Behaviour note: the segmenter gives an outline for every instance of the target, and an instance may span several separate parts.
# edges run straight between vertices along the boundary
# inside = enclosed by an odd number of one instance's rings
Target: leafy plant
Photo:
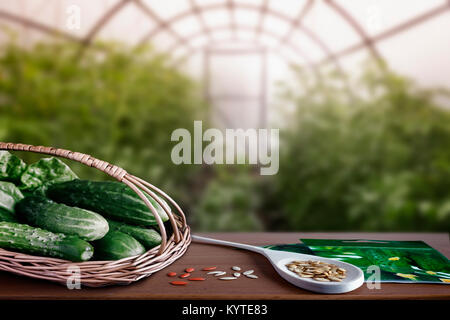
[[[252,231],[261,230],[263,226],[257,214],[257,210],[259,198],[255,188],[255,179],[252,175],[249,167],[241,165],[232,168],[225,166],[217,166],[214,171],[215,176],[210,179],[197,205],[194,210],[195,214],[191,221],[196,230],[207,231]]]
[[[271,199],[277,203],[284,213],[278,228],[308,230],[441,230],[448,231],[450,226],[450,144],[450,113],[435,103],[436,90],[422,90],[406,79],[388,70],[368,67],[361,78],[347,86],[343,85],[350,79],[328,75],[322,82],[305,81],[303,73],[298,72],[303,91],[297,90],[300,86],[285,89],[284,99],[288,103],[294,102],[297,108],[283,136],[279,173],[276,177],[276,191]]]
[[[205,106],[194,82],[168,63],[166,56],[155,54],[151,48],[132,49],[118,44],[104,43],[102,51],[92,49],[84,51],[81,57],[79,45],[67,43],[39,43],[29,48],[20,47],[12,41],[2,45],[0,56],[0,141],[5,141],[57,147],[85,153],[119,166],[157,185],[186,205],[191,201],[187,188],[197,168],[193,166],[175,166],[170,159],[170,152],[173,145],[170,140],[171,132],[177,128],[191,128],[194,119],[202,119]],[[108,178],[104,173],[71,161],[69,166],[82,178],[102,180]],[[28,164],[35,161],[41,156],[31,153],[19,153]]]

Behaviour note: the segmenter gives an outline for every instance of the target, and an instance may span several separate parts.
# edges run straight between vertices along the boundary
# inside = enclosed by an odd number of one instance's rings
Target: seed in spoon
[[[242,273],[245,275],[249,275],[255,272],[253,271],[255,270],[248,270]]]
[[[247,278],[256,279],[259,277],[253,274],[248,274],[250,275],[246,275]]]
[[[300,277],[305,278],[313,278],[313,275],[305,274],[299,274]]]
[[[314,280],[325,282],[329,282],[331,280],[324,278],[314,278]]]
[[[295,273],[300,277],[305,278],[311,278],[314,280],[325,282],[333,281],[340,282],[346,277],[346,270],[335,265],[319,261],[313,261],[310,260],[306,261],[293,261],[290,263],[286,264],[287,269]]]
[[[241,274],[237,272],[233,273],[233,276],[236,277],[236,278],[241,276]]]
[[[334,277],[328,277],[328,279],[332,280],[331,281],[339,282],[343,281],[341,279]]]
[[[231,269],[235,271],[241,271],[241,268],[237,266],[233,266]]]

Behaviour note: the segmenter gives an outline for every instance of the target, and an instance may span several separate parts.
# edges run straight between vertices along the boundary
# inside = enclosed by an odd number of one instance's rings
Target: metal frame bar
[[[250,4],[238,3],[234,2],[234,8],[239,8],[243,9],[261,11],[266,15],[270,15],[275,17],[287,23],[292,23],[293,19],[290,17],[280,12],[270,9],[267,5],[267,8],[254,5]],[[303,25],[298,25],[299,29],[305,33],[324,53],[328,58],[332,59],[338,69],[341,69],[338,62],[335,58],[332,52],[320,38],[314,32],[307,28]],[[189,16],[193,13],[191,8],[167,20],[167,24],[171,24],[183,19]],[[199,9],[204,12],[221,9],[227,9],[227,3],[226,2],[204,6]],[[144,43],[151,40],[155,35],[161,31],[161,28],[158,27],[153,29],[148,33],[141,39],[140,44]],[[265,3],[268,3],[268,0],[265,0]]]
[[[360,37],[362,41],[366,46],[369,50],[371,54],[377,61],[381,61],[382,57],[374,45],[373,41],[365,31],[363,28],[350,13],[341,6],[332,0],[324,0],[326,4],[334,10],[341,18],[345,19],[348,23]]]
[[[220,49],[205,47],[204,50],[204,95],[210,103],[217,96],[212,96],[210,92],[211,84],[210,69],[211,59],[212,55],[235,55],[239,56],[246,55],[259,55],[261,59],[260,93],[254,97],[245,96],[227,95],[219,95],[218,98],[222,100],[231,100],[236,101],[252,99],[258,102],[259,110],[259,128],[266,128],[267,124],[267,101],[266,97],[267,91],[267,52],[266,48],[234,49]],[[233,125],[229,118],[218,108],[214,108],[214,109],[227,127],[232,127]]]
[[[289,40],[296,28],[302,21],[312,8],[314,4],[314,0],[308,0],[308,1],[303,7],[300,11],[296,19],[291,22],[290,28],[280,42],[280,44],[283,44],[289,42]]]
[[[372,54],[377,52],[375,45],[378,41],[381,41],[413,27],[445,12],[450,9],[450,0],[439,6],[399,24],[370,38],[351,16],[348,20],[349,14],[341,7],[331,0],[326,0],[324,2],[344,18],[362,38],[361,42],[343,49],[337,52],[333,53],[328,48],[311,30],[300,24],[301,30],[316,43],[327,56],[314,65],[322,64],[331,60],[336,62],[341,57],[363,48],[370,44]],[[27,28],[31,28],[44,33],[55,36],[59,36],[70,41],[79,42],[86,46],[92,44],[92,40],[112,17],[128,3],[132,1],[140,7],[145,12],[149,13],[146,6],[139,0],[121,0],[112,7],[108,12],[103,15],[92,29],[87,34],[84,38],[80,38],[71,34],[27,18],[22,17],[12,13],[0,10],[0,19],[4,19],[12,22],[21,24]],[[154,35],[162,30],[169,28],[171,24],[192,14],[197,14],[200,19],[201,14],[207,11],[226,8],[227,4],[217,4],[199,7],[200,6],[192,6],[193,0],[191,2],[191,9],[183,12],[165,21],[155,14],[148,14],[149,18],[158,23],[158,27],[146,34],[141,41],[141,44],[151,39]],[[233,1],[233,8],[238,7],[244,9],[257,10],[263,13],[263,15],[270,14],[283,20],[289,21],[292,25],[296,26],[298,18],[293,20],[281,13],[268,8],[268,0],[265,0],[266,6],[259,7],[254,5],[237,3]],[[188,43],[188,40],[175,36],[182,44]],[[204,32],[208,33],[209,31],[205,24]],[[308,2],[302,10],[308,7]]]
[[[236,22],[235,15],[234,4],[233,0],[227,0],[227,4],[230,17],[230,27],[233,37],[233,38],[237,38],[236,33]]]
[[[191,7],[195,13],[196,16],[203,31],[210,39],[211,41],[211,34],[208,28],[200,10],[198,5],[195,0],[189,0]]]
[[[40,32],[54,36],[61,37],[67,40],[79,43],[83,42],[83,39],[55,28],[40,23],[2,10],[0,10],[0,19],[8,20],[9,21],[23,25],[24,27],[31,28]]]
[[[396,35],[415,26],[425,22],[426,21],[450,10],[450,0],[449,0],[444,4],[412,18],[394,26],[378,34],[371,37],[372,43],[377,43],[381,41]],[[339,58],[352,53],[365,47],[366,44],[363,40],[362,42],[355,44],[336,52],[335,56]],[[316,64],[318,65],[328,62],[328,58],[323,60]]]
[[[290,49],[301,57],[308,64],[312,64],[312,61],[308,55],[299,47],[292,43],[287,44],[283,45]],[[280,41],[281,39],[279,35],[270,31],[262,29],[262,34],[263,34],[275,39],[275,40]],[[210,32],[212,33],[220,31],[229,30],[229,25],[224,25],[222,26],[217,26],[210,28]],[[203,36],[204,36],[204,33],[200,31],[192,34],[188,36],[191,41]],[[250,26],[240,25],[236,25],[236,28],[240,30],[253,31],[254,27]],[[177,50],[182,44],[178,43],[173,44],[168,50],[170,52]],[[256,38],[254,41],[257,42]]]
[[[257,27],[255,29],[255,39],[257,40],[261,34],[261,32],[263,28],[264,21],[267,13],[268,8],[268,4],[269,4],[268,0],[264,0],[264,1],[259,11],[260,11],[260,15]]]
[[[188,41],[177,33],[171,26],[172,24],[165,21],[148,6],[141,1],[139,0],[132,0],[150,19],[158,24],[157,28],[161,30],[165,30],[171,34],[176,40],[176,41],[181,43],[187,46],[189,46],[189,45]],[[192,12],[192,8],[191,6],[191,10]]]
[[[122,0],[118,2],[107,11],[97,22],[88,32],[82,41],[84,46],[88,46],[91,43],[94,38],[113,17],[131,1],[132,0]]]
[[[210,41],[206,43],[203,46],[193,47],[175,61],[180,63],[185,60],[189,57],[197,53],[206,49],[206,48],[210,48],[214,46],[229,42],[236,43],[246,44],[258,47],[260,44],[255,40],[235,39],[231,37],[224,39],[220,39],[220,41]],[[278,50],[274,50],[273,48],[266,48],[269,52],[278,56],[284,61],[288,64],[294,64],[294,62],[289,59]],[[308,65],[308,67],[312,67],[315,65]],[[260,47],[261,49],[264,47]]]

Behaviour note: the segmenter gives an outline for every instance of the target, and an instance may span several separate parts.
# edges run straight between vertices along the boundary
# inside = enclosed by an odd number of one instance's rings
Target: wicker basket
[[[150,209],[157,220],[162,239],[161,245],[152,249],[141,255],[114,261],[91,261],[76,263],[59,259],[23,254],[0,249],[0,270],[35,278],[49,280],[66,285],[68,281],[73,275],[73,266],[79,267],[81,284],[85,286],[95,287],[118,284],[129,284],[149,276],[174,262],[183,255],[191,241],[189,228],[186,223],[185,215],[177,203],[161,190],[149,183],[128,173],[124,169],[81,153],[56,148],[0,142],[0,150],[27,151],[61,157],[79,162],[102,171],[127,185],[139,195]],[[144,193],[156,200],[165,211],[172,227],[172,232],[170,239],[161,219],[154,208],[145,196]],[[167,200],[176,211],[175,215],[162,204],[158,196]]]

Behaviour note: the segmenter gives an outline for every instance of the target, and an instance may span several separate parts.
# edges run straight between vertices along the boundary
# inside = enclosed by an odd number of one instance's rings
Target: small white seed
[[[253,274],[248,274],[250,275],[246,275],[247,278],[256,279],[259,277]]]
[[[233,266],[231,269],[235,271],[241,271],[241,268],[237,266]]]
[[[237,272],[232,274],[234,275],[232,276],[236,277],[240,277],[241,275],[241,274]]]
[[[219,280],[234,280],[238,278],[235,277],[223,277],[219,278]]]
[[[253,271],[255,270],[248,270],[242,273],[245,275],[249,275],[255,272]]]
[[[220,273],[216,273],[214,276],[216,277],[221,276],[226,274],[226,272],[219,272]]]

